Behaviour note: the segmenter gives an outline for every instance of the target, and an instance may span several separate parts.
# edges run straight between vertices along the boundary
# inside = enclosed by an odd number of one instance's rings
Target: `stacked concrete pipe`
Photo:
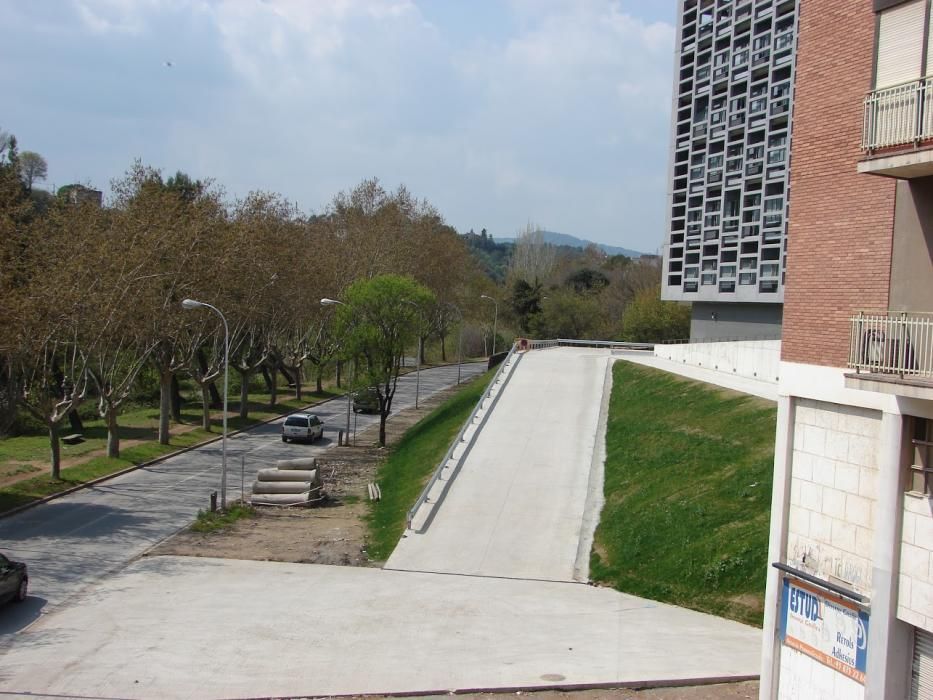
[[[252,495],[250,500],[252,505],[280,505],[285,506],[308,505],[324,499],[323,484],[317,468],[315,458],[300,458],[302,459],[278,460],[274,468],[260,469],[252,486]]]

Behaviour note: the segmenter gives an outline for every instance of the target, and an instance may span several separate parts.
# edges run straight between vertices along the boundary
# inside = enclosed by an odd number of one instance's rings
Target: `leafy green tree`
[[[541,312],[542,286],[538,281],[532,284],[521,278],[517,278],[513,283],[510,305],[518,321],[520,329],[525,332],[529,331],[532,319]]]
[[[602,302],[598,296],[590,294],[578,294],[569,289],[564,288],[548,292],[547,300],[542,302],[542,312],[533,318],[531,330],[537,338],[594,338],[603,337],[602,332],[605,326],[605,320]]]
[[[597,292],[608,286],[610,282],[608,277],[600,271],[589,268],[581,268],[567,277],[566,284],[578,293]]]
[[[435,300],[432,292],[409,277],[389,274],[355,282],[347,288],[342,304],[338,309],[336,322],[338,335],[346,335],[344,356],[358,360],[354,387],[373,387],[378,396],[380,415],[379,444],[385,446],[385,426],[396,390],[401,362],[406,348],[418,337],[420,309],[428,308]]]
[[[639,292],[625,310],[622,327],[622,340],[637,342],[656,342],[688,338],[690,329],[690,306],[681,303],[660,300],[660,287],[656,286]]]

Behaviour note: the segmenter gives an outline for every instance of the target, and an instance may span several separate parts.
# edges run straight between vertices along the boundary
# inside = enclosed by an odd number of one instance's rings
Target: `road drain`
[[[559,674],[545,674],[539,677],[546,681],[557,682],[565,680],[567,678],[563,675]]]

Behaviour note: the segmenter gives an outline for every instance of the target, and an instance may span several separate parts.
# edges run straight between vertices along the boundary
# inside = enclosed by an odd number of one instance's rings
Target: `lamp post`
[[[352,396],[352,387],[353,379],[351,378],[347,391],[346,429],[347,443],[349,446],[350,432],[350,420]],[[324,297],[319,302],[324,306],[331,306],[340,305],[347,306],[345,303],[337,300]],[[354,444],[355,442],[355,435],[354,437]]]
[[[479,298],[488,300],[493,302],[495,306],[494,326],[493,331],[492,351],[491,355],[495,355],[495,348],[497,328],[498,302],[493,298],[484,294]]]
[[[423,321],[420,307],[414,301],[402,299],[403,303],[411,305],[418,311],[419,317],[419,327],[418,342],[416,346],[416,399],[415,408],[419,409],[420,387],[420,375],[421,353],[421,336],[423,329]]]
[[[458,371],[457,384],[459,385],[461,378],[462,354],[462,342],[463,320],[463,316],[462,312],[458,306],[452,302],[447,302],[450,307],[457,311],[459,318],[458,353]]]
[[[228,385],[229,331],[226,319],[220,310],[211,304],[186,298],[181,303],[183,308],[189,310],[201,308],[208,308],[215,312],[222,320],[225,332],[224,353],[224,372],[223,405],[222,452],[221,487],[221,510],[226,510],[226,487],[227,465],[226,445],[227,435],[228,391]]]

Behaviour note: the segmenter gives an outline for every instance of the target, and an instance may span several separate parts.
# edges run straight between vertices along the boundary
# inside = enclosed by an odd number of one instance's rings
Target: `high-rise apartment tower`
[[[663,251],[662,299],[693,302],[692,338],[779,337],[784,290],[790,154],[797,19],[797,0],[680,0],[675,65],[670,172],[669,225]]]

